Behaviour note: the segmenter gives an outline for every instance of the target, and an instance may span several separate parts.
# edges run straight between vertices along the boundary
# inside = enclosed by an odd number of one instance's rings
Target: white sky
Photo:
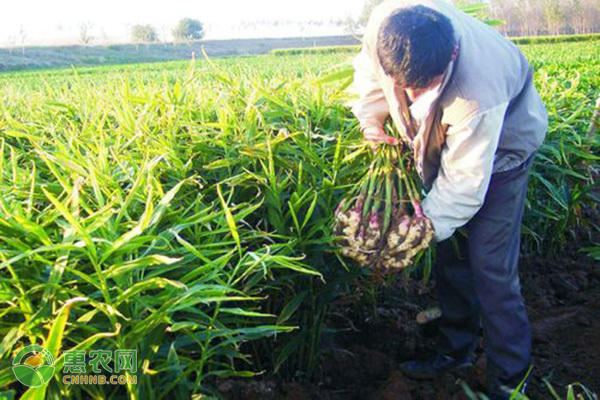
[[[0,12],[0,45],[21,45],[21,26],[26,34],[25,39],[26,44],[46,44],[62,42],[78,42],[79,32],[82,23],[91,23],[91,32],[95,43],[128,40],[131,26],[138,23],[154,25],[162,39],[169,38],[171,29],[181,18],[188,17],[201,20],[205,25],[206,39],[234,37],[255,37],[261,34],[268,36],[285,36],[299,34],[288,24],[274,32],[268,32],[238,27],[239,23],[245,21],[295,21],[343,19],[349,16],[356,17],[360,12],[366,0],[195,0],[17,0],[2,0]],[[311,35],[326,34],[324,26],[310,32],[304,31],[307,36]]]

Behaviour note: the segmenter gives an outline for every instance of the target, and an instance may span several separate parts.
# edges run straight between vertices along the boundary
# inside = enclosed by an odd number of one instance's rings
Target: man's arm
[[[358,95],[358,99],[352,104],[352,111],[359,121],[362,132],[371,128],[376,128],[383,129],[385,121],[389,114],[389,108],[386,99],[375,72],[374,67],[374,63],[370,56],[366,44],[363,44],[361,51],[353,60],[354,72],[353,92]]]
[[[466,224],[477,212],[483,204],[490,180],[493,168],[494,158],[500,135],[504,117],[508,103],[503,103],[488,110],[467,118],[455,126],[449,127],[446,137],[446,142],[441,154],[441,163],[439,171],[430,191],[422,203],[424,214],[431,220],[434,227],[436,240],[441,241],[450,237],[456,229]]]

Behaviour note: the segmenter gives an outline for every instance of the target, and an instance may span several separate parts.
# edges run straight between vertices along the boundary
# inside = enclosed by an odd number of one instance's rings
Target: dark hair
[[[430,8],[420,5],[397,10],[385,19],[379,30],[377,40],[377,55],[385,73],[398,79],[400,85],[404,87],[419,88],[427,87],[435,77],[443,73],[451,60],[454,47],[454,31],[450,20],[440,13]]]

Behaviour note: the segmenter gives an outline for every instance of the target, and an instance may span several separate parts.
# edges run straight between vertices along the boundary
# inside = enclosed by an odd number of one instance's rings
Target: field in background
[[[138,384],[118,388],[66,386],[56,379],[44,388],[49,396],[146,399],[190,398],[192,394],[215,392],[220,380],[233,376],[250,377],[262,371],[288,379],[316,379],[322,370],[321,347],[335,303],[342,301],[374,301],[380,289],[364,271],[343,263],[330,246],[333,211],[349,185],[365,172],[371,152],[363,146],[356,120],[344,104],[347,99],[331,72],[348,65],[350,54],[334,53],[252,57],[0,74],[0,278],[0,360],[0,387],[22,392],[8,364],[16,349],[32,340],[49,345],[56,356],[69,349],[137,349],[140,362]],[[600,77],[600,41],[521,46],[536,70],[536,84],[550,113],[549,136],[537,156],[526,206],[523,254],[550,260],[592,245],[599,235],[590,215],[598,210],[597,175],[600,145],[597,137],[585,138]],[[596,364],[574,365],[554,376],[561,383],[579,380],[598,392]],[[596,318],[587,326],[578,326],[578,335],[594,329]],[[593,348],[569,350],[573,354],[593,354]],[[585,275],[590,289],[597,281],[592,273]],[[80,299],[66,308],[63,303],[75,297]],[[64,360],[57,356],[57,370]]]
[[[202,58],[202,48],[212,57],[234,56],[264,54],[274,49],[294,47],[315,47],[335,45],[355,44],[359,41],[351,36],[328,36],[322,37],[248,39],[194,41],[183,43],[118,44],[102,46],[88,45],[32,47],[6,49],[0,49],[0,72],[5,71],[47,68],[57,68],[75,66],[112,65],[116,64],[141,63],[191,59],[195,53],[195,58]]]
[[[357,51],[359,40],[352,36],[340,36],[293,38],[281,38],[196,41],[185,43],[121,44],[102,46],[74,46],[32,47],[5,49],[0,49],[0,72],[25,70],[106,65],[161,62],[190,59],[193,57],[202,58],[202,48],[211,57],[254,55],[270,53],[275,55],[312,54],[327,54],[337,52],[347,53]],[[534,44],[589,41],[600,40],[599,34],[520,37],[511,39],[518,44]]]
[[[509,39],[514,43],[519,45],[530,44],[544,44],[557,43],[578,42],[595,41],[600,40],[600,34],[586,34],[584,35],[566,35],[546,36],[524,37],[516,37]],[[356,52],[360,49],[360,45],[356,44],[352,44],[348,45],[325,46],[317,47],[302,47],[280,48],[269,51],[272,55],[314,54],[348,53]]]

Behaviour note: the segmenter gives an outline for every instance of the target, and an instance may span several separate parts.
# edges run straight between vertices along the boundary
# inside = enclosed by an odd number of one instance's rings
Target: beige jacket
[[[382,126],[389,116],[405,141],[412,147],[418,171],[429,191],[423,202],[424,213],[432,220],[438,241],[449,238],[457,228],[467,223],[482,206],[492,173],[504,171],[517,167],[540,146],[545,136],[547,125],[547,113],[540,97],[533,85],[531,69],[526,59],[515,45],[501,36],[497,31],[442,0],[389,0],[376,7],[371,16],[364,35],[362,50],[354,60],[355,75],[352,89],[359,97],[351,106],[362,128]],[[410,125],[411,117],[404,92],[396,93],[391,78],[385,75],[376,55],[376,43],[379,26],[395,9],[412,5],[423,5],[434,9],[448,17],[452,23],[459,48],[456,60],[449,66],[442,84],[441,93],[427,117],[420,123]]]

